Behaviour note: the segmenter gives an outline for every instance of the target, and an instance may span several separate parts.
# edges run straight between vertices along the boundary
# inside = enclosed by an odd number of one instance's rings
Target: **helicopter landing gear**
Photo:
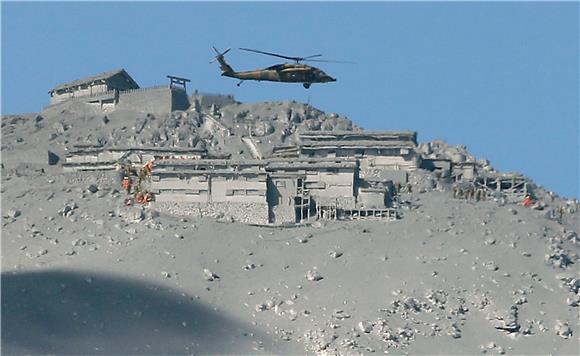
[[[304,88],[308,89],[311,85],[311,83],[303,83]]]
[[[245,80],[240,80],[236,85],[239,87],[243,82]]]

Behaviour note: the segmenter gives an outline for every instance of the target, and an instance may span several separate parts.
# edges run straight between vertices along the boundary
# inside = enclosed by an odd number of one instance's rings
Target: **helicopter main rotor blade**
[[[239,49],[252,52],[268,55],[277,57],[291,60],[298,61],[302,60],[302,58],[298,57],[294,57],[286,56],[278,54],[267,52],[252,49],[244,48],[239,48]]]
[[[334,63],[351,64],[357,64],[356,62],[348,61],[329,60],[325,60],[309,59],[305,59],[305,61],[312,62],[319,62]]]
[[[320,57],[323,55],[321,54],[315,54],[317,55],[313,55],[301,58],[301,60],[309,60],[311,58]]]

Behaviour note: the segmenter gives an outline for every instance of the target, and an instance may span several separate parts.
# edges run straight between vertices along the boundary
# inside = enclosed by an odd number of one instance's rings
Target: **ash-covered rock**
[[[323,279],[322,275],[316,270],[309,270],[306,275],[306,279],[310,281],[315,281],[315,282],[319,281]]]
[[[217,274],[206,268],[204,269],[203,270],[203,276],[205,280],[210,281],[214,281],[220,279],[220,278]]]

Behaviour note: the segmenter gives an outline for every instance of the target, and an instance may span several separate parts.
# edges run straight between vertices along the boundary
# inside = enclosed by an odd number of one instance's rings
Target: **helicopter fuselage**
[[[317,55],[302,58],[300,57],[290,57],[261,51],[249,50],[256,52],[283,58],[295,60],[297,63],[287,63],[277,64],[266,68],[247,71],[235,71],[225,60],[224,55],[230,50],[229,48],[221,54],[214,46],[213,48],[216,53],[215,59],[219,62],[222,72],[222,76],[240,79],[238,86],[245,80],[267,81],[295,83],[302,83],[305,88],[309,88],[312,83],[324,83],[337,81],[336,79],[328,75],[320,69],[315,67],[300,63],[299,61],[314,57],[321,56]]]
[[[323,83],[336,81],[336,79],[329,76],[318,68],[303,64],[298,64],[284,63],[261,69],[248,71],[230,72],[225,72],[221,75],[242,80],[273,81],[278,82],[303,83]]]

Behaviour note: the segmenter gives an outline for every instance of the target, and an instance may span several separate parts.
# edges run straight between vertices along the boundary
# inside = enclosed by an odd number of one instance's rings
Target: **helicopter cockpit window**
[[[273,70],[280,70],[282,67],[282,65],[278,64],[276,65],[274,65],[266,68],[266,69]]]

